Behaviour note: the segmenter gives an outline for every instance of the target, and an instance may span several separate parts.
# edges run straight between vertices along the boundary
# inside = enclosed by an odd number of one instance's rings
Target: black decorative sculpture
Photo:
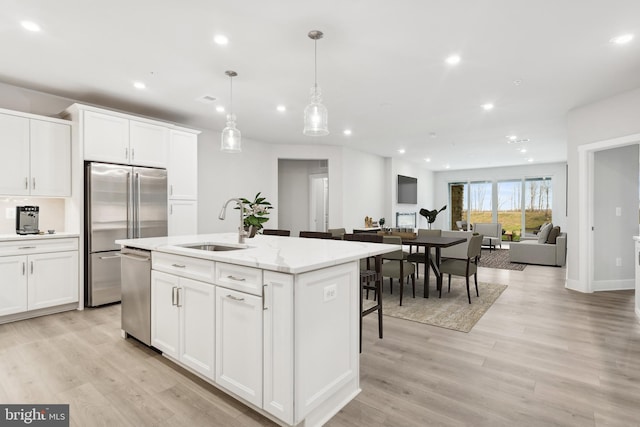
[[[427,219],[429,229],[431,229],[431,224],[435,221],[437,216],[439,213],[447,208],[446,204],[439,210],[427,210],[423,208],[418,212]]]

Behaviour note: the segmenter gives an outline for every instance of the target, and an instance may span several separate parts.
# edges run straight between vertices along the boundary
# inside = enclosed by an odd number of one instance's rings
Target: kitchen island
[[[119,245],[152,251],[151,302],[151,344],[168,358],[240,400],[281,425],[319,426],[326,422],[359,393],[359,259],[398,250],[395,245],[258,235],[239,245],[236,233],[118,240]]]

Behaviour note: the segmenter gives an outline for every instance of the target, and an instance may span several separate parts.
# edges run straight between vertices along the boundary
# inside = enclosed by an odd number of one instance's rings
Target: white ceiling
[[[71,0],[2,0],[0,19],[0,81],[95,104],[144,114],[200,128],[220,130],[225,126],[224,114],[216,113],[215,106],[229,104],[229,82],[224,70],[235,70],[233,101],[242,137],[273,143],[342,145],[388,157],[401,157],[433,170],[458,169],[525,164],[530,156],[536,164],[566,160],[566,113],[572,108],[640,86],[640,0],[397,0],[278,0],[274,1],[164,0],[117,0],[101,1]],[[315,28],[326,34],[318,43],[318,79],[329,114],[330,135],[325,137],[302,136],[303,112],[313,80],[313,42],[306,34]],[[507,144],[506,134],[528,139],[526,155],[516,151],[523,145]],[[613,36],[635,33],[634,41],[621,47],[608,42]],[[36,21],[43,29],[39,33],[26,32],[19,23],[24,20]],[[225,34],[231,42],[225,47],[213,43],[214,35]],[[443,61],[454,52],[463,58],[454,68]],[[204,104],[195,100],[205,94],[218,98],[215,104]],[[145,81],[147,90],[134,90],[133,81]],[[480,106],[490,101],[496,107],[486,112]],[[287,113],[276,112],[277,104],[286,104]],[[353,129],[351,137],[343,134],[345,128]]]

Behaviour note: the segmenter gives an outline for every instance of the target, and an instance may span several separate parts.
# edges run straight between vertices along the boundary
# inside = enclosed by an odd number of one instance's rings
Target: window
[[[479,182],[470,182],[469,197],[470,215],[469,224],[478,223],[489,223],[493,222],[492,203],[492,183],[487,181],[483,181]]]
[[[467,221],[468,217],[467,210],[467,183],[450,183],[449,186],[450,202],[449,202],[451,222],[450,227],[451,230],[457,230],[461,228],[458,223],[459,222]]]
[[[510,232],[514,236],[521,235],[522,217],[522,180],[507,180],[497,182],[497,221],[502,224],[502,229],[506,232]]]
[[[525,207],[524,226],[526,236],[535,236],[541,225],[547,222],[551,222],[552,214],[552,193],[551,178],[547,177],[541,178],[527,178],[524,182],[525,191],[524,198]]]

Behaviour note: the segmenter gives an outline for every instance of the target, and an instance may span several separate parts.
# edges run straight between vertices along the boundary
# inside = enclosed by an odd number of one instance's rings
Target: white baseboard
[[[592,293],[593,291],[589,289],[586,283],[578,280],[572,279],[566,279],[565,286],[566,289],[568,289],[584,293]]]
[[[620,280],[602,280],[594,281],[593,284],[592,290],[596,292],[599,291],[629,290],[635,289],[635,279],[624,279]]]

